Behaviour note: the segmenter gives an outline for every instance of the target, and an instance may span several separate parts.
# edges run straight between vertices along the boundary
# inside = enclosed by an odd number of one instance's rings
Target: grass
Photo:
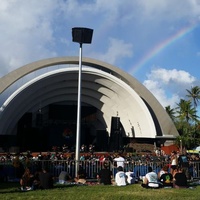
[[[30,199],[45,200],[97,200],[95,199],[102,200],[128,200],[132,199],[141,200],[163,200],[161,199],[170,200],[199,200],[200,186],[197,186],[192,189],[145,189],[140,186],[140,184],[129,185],[124,187],[95,185],[91,186],[57,186],[53,189],[47,190],[37,190],[33,191],[23,192],[19,190],[19,183],[0,183],[0,199],[3,200],[13,200],[11,199],[20,200]]]

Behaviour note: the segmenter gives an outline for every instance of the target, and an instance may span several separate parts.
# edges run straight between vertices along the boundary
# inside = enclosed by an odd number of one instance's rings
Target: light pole
[[[75,158],[76,162],[75,169],[75,174],[77,177],[79,168],[80,152],[80,146],[81,120],[81,85],[82,63],[82,45],[83,43],[90,44],[92,40],[93,30],[93,29],[86,28],[80,27],[76,27],[72,28],[72,41],[80,44],[79,57],[79,64],[78,83],[78,90],[77,109],[77,118],[76,137],[76,150]]]
[[[180,150],[182,156],[183,152],[182,141],[182,140],[180,140]]]

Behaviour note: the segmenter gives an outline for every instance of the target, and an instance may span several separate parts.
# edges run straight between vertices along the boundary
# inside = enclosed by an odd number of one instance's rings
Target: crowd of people
[[[54,178],[52,174],[48,171],[48,168],[44,167],[42,169],[38,169],[34,174],[32,174],[29,168],[25,168],[25,170],[21,178],[20,179],[20,188],[22,191],[26,191],[40,189],[49,189],[53,188],[54,182]]]
[[[142,180],[139,179],[131,168],[126,171],[124,167],[125,158],[122,155],[118,154],[119,155],[113,159],[116,163],[116,172],[113,177],[113,173],[110,168],[109,162],[105,158],[103,161],[103,168],[98,172],[96,176],[96,180],[95,184],[111,185],[120,186],[124,186],[137,183],[141,181],[141,186],[145,188],[152,188],[156,189],[161,188],[187,188],[189,187],[188,183],[188,179],[186,175],[186,171],[178,163],[173,160],[175,156],[177,156],[176,152],[172,152],[171,157],[171,165],[164,165],[158,173],[155,172],[151,166],[148,166],[148,172],[142,178]],[[48,189],[53,188],[54,183],[56,178],[49,172],[47,168],[43,168],[36,171],[33,176],[28,168],[26,168],[20,180],[21,190],[25,191],[39,189]],[[69,173],[65,171],[61,171],[58,178],[57,183],[62,184],[75,184],[88,185],[92,183],[87,181],[87,174],[80,164],[77,176],[78,177],[72,178]]]
[[[177,152],[173,151],[171,155],[155,154],[145,153],[147,154],[133,154],[129,153],[125,154],[118,152],[95,154],[95,152],[86,152],[82,151],[80,158],[81,163],[94,162],[98,162],[101,166],[93,178],[96,180],[92,183],[98,184],[111,185],[124,186],[141,182],[142,187],[148,188],[175,187],[173,188],[188,187],[187,180],[194,174],[194,169],[191,169],[190,162],[195,161],[199,162],[199,157],[197,154],[195,157],[191,154],[185,155],[181,155]],[[65,161],[65,164],[75,160],[73,153],[59,152],[49,152],[43,153],[41,152],[34,154],[29,151],[25,153],[13,154],[8,153],[0,156],[0,160],[2,163],[9,162],[13,164],[17,169],[23,161],[23,165],[20,172],[17,177],[20,181],[21,190],[46,189],[52,188],[55,182],[62,184],[70,183],[71,184],[89,184],[92,182],[88,182],[88,175],[85,168],[81,165],[77,177],[73,177],[65,168],[60,168],[60,173],[58,177],[51,173],[48,169],[48,167],[37,168],[32,175],[30,165],[31,161],[48,161],[52,162],[61,161]],[[156,163],[160,163],[158,168],[150,165],[149,163]],[[140,171],[136,170],[137,165],[132,165],[132,163],[138,163]],[[143,166],[145,170],[141,172]],[[141,164],[145,162],[145,166]]]
[[[166,164],[159,173],[160,174],[155,173],[152,168],[153,167],[148,167],[148,172],[143,178],[143,180],[142,187],[147,188],[186,188],[189,186],[188,183],[188,179],[187,179],[185,171],[184,172],[183,168],[177,166],[175,169],[173,166],[173,175],[169,170],[169,168]]]
[[[145,188],[152,188],[171,187],[180,188],[184,187],[184,188],[188,187],[187,180],[186,172],[183,169],[178,162],[178,160],[177,153],[173,151],[170,157],[171,159],[171,165],[164,165],[162,169],[157,173],[153,170],[151,166],[148,167],[148,173],[146,173],[146,175],[142,177],[142,182],[141,186]],[[112,175],[105,165],[104,169],[100,171],[100,172],[97,176],[98,179],[100,179],[100,183],[105,184],[113,184],[119,186],[125,186],[129,184],[131,184],[138,183],[138,179],[136,173],[135,175],[132,169],[130,169],[126,172],[124,172],[124,161],[125,161],[123,157],[119,155],[118,157],[114,159],[117,163],[117,173],[115,174],[114,181],[112,181]],[[176,162],[175,164],[174,160],[176,156]]]
[[[151,166],[148,167],[148,171],[145,176],[142,177],[142,182],[141,186],[145,188],[187,188],[188,186],[188,177],[186,176],[186,172],[184,169],[188,168],[180,162],[178,156],[177,157],[177,152],[173,151],[170,157],[171,161],[171,165],[164,165],[158,173],[154,172]],[[125,186],[129,184],[133,184],[138,183],[138,179],[136,175],[131,168],[129,170],[125,172],[123,166],[124,168],[124,163],[125,159],[120,155],[118,157],[114,159],[117,163],[117,172],[115,175],[114,180],[111,172],[108,168],[108,163],[104,162],[104,169],[101,170],[97,176],[97,180],[98,179],[100,184],[111,184],[119,186]]]
[[[30,159],[33,160],[73,160],[74,158],[74,152],[70,151],[68,146],[64,144],[62,147],[52,146],[51,151],[41,152],[37,153],[33,153],[30,151],[18,153],[1,153],[0,156],[0,163],[3,162],[12,161],[17,156],[18,156],[20,160]],[[167,154],[159,148],[157,148],[152,152],[148,151],[144,152],[123,153],[123,157],[124,156],[126,160],[143,161],[141,162],[148,161],[163,161],[167,162],[170,161],[170,160],[173,155],[169,155]],[[80,148],[81,158],[81,159],[86,160],[96,159],[96,160],[100,159],[100,155],[99,154],[97,155],[95,151],[95,146],[91,144],[87,147],[86,145],[82,144]],[[200,161],[200,157],[199,154],[195,154],[191,153],[187,155],[187,159],[190,161]],[[118,152],[109,152],[104,155],[104,156],[111,157],[115,157]],[[177,152],[176,156],[179,157],[180,152]]]

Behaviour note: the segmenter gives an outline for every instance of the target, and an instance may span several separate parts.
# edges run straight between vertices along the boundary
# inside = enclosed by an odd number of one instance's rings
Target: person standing
[[[123,169],[124,167],[124,163],[125,161],[124,156],[123,158],[121,154],[117,154],[119,155],[115,158],[114,159],[115,163],[116,161],[117,169],[120,165]]]
[[[174,170],[176,170],[178,166],[178,159],[176,151],[172,151],[171,156],[171,171],[170,171],[172,175],[174,172]]]

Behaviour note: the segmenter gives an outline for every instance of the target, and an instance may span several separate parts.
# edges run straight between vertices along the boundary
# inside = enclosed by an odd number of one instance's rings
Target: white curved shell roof
[[[109,133],[111,126],[111,117],[118,115],[127,136],[132,136],[132,127],[134,127],[134,136],[140,138],[152,138],[169,136],[177,136],[178,133],[174,125],[164,109],[151,93],[141,84],[131,76],[118,68],[103,62],[87,58],[83,58],[82,79],[82,92],[81,101],[98,109],[98,121],[102,124]],[[0,134],[4,135],[8,134],[9,135],[15,133],[16,125],[18,121],[26,111],[35,112],[38,110],[38,106],[42,101],[42,107],[57,102],[77,102],[78,68],[78,57],[64,57],[62,58],[55,58],[39,61],[22,67],[8,74],[0,79],[0,92],[2,92],[13,83],[20,78],[29,73],[38,69],[59,64],[73,64],[73,67],[67,67],[63,69],[54,70],[39,76],[25,84],[9,97],[1,107],[0,116]],[[98,129],[98,124],[96,124],[96,128]]]

